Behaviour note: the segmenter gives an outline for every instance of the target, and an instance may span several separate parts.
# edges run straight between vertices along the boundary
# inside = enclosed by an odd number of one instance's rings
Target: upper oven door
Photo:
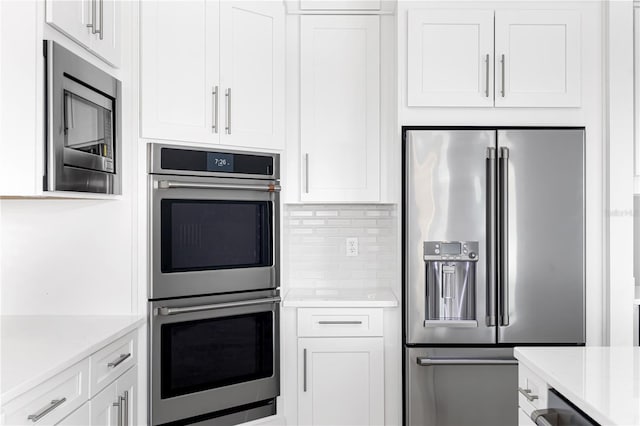
[[[279,195],[275,181],[240,179],[207,178],[184,176],[150,175],[151,209],[151,278],[149,293],[151,299],[166,298],[256,290],[273,289],[279,287],[278,276]]]

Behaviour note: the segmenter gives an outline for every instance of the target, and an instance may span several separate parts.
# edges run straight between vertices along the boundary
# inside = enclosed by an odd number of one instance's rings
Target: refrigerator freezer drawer
[[[513,350],[509,348],[405,348],[406,378],[405,424],[427,426],[481,426],[516,425],[518,420],[518,406],[517,387],[518,381],[517,362],[512,356]]]

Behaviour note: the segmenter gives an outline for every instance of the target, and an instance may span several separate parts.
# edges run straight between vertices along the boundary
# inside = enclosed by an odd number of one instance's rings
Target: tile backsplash
[[[282,266],[283,279],[286,287],[345,287],[350,288],[373,287],[395,287],[400,280],[398,242],[398,217],[396,205],[292,205],[284,205],[283,234],[284,240]],[[347,238],[358,238],[358,256],[347,256]]]

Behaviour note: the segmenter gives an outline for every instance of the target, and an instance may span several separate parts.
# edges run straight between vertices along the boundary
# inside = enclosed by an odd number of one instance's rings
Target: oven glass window
[[[271,254],[272,240],[272,203],[265,201],[220,201],[198,200],[181,200],[163,199],[161,203],[161,269],[163,273],[268,266],[272,264]]]
[[[269,311],[249,314],[194,321],[165,324],[161,326],[161,395],[162,399],[273,376],[273,354],[274,346],[273,313]]]
[[[64,90],[64,123],[65,147],[78,151],[113,159],[112,116],[111,103],[108,99],[104,99],[105,105],[99,105],[68,90]]]

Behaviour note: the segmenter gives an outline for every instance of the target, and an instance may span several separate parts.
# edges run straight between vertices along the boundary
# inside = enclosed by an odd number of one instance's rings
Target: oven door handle
[[[263,185],[251,184],[236,184],[214,183],[183,182],[179,182],[162,180],[158,182],[158,189],[165,189],[177,188],[188,189],[208,189],[251,190],[256,191],[277,192],[281,192],[281,186],[277,184],[267,184]]]
[[[157,308],[156,315],[165,316],[197,312],[213,310],[248,306],[272,303],[278,303],[282,301],[280,295],[275,297],[249,300],[244,301],[230,302],[206,305],[173,308],[165,307]]]

